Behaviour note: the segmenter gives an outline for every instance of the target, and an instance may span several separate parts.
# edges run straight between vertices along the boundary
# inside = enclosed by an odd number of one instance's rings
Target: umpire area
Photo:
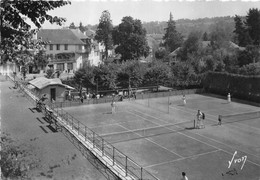
[[[228,103],[226,99],[216,98],[208,95],[190,94],[186,96],[186,105],[183,104],[182,95],[166,97],[133,100],[120,102],[116,103],[116,113],[111,113],[111,103],[88,105],[64,108],[64,110],[98,134],[104,139],[145,169],[159,179],[164,180],[181,179],[181,172],[185,172],[188,178],[194,180],[217,180],[222,179],[233,180],[259,180],[260,176],[260,118],[259,107],[234,102]],[[201,129],[194,128],[194,122],[198,109],[205,114],[205,128]],[[227,117],[225,120],[225,115],[240,114],[249,112],[253,112],[243,118],[237,115],[233,118]],[[218,126],[218,116],[223,114],[222,124]]]

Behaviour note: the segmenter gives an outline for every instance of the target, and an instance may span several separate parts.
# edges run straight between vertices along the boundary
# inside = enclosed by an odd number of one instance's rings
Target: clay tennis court
[[[215,180],[223,179],[250,180],[259,180],[260,174],[260,123],[259,112],[259,107],[234,102],[229,103],[224,99],[216,98],[209,96],[196,94],[186,95],[187,103],[184,107],[180,95],[175,96],[118,102],[116,113],[112,114],[110,103],[94,105],[89,105],[65,108],[63,109],[69,113],[102,137],[141,166],[150,172],[156,177],[164,180],[180,178],[182,170],[186,172],[189,179],[196,180],[208,179]],[[206,114],[205,129],[194,129],[194,121],[198,108]],[[218,115],[227,115],[248,112],[255,112],[243,117],[237,116],[227,119],[223,118],[221,126],[217,125],[218,121]]]

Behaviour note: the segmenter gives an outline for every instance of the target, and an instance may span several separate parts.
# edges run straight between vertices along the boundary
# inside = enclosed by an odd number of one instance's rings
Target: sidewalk
[[[82,155],[82,153],[74,146],[79,146],[70,136],[65,136],[66,132],[57,132],[52,128],[49,125],[44,119],[42,114],[38,112],[34,109],[34,105],[29,102],[17,89],[13,89],[13,85],[10,81],[6,81],[4,76],[0,76],[0,100],[1,104],[0,108],[1,114],[1,131],[10,134],[11,138],[24,145],[32,147],[31,148],[33,156],[32,157],[39,161],[40,166],[35,170],[29,171],[32,175],[33,179],[41,179],[74,180],[82,179],[105,180],[108,175],[106,173],[96,169],[95,165],[95,160],[88,155],[88,159]]]

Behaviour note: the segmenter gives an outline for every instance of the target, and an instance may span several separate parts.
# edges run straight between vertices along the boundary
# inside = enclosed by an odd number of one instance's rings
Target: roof
[[[37,39],[42,38],[43,41],[48,41],[50,45],[51,44],[70,44],[81,45],[86,44],[80,39],[87,39],[89,38],[82,33],[77,30],[67,29],[41,29],[37,34]]]
[[[48,79],[44,77],[39,77],[34,79],[30,81],[29,80],[29,84],[39,89],[42,89],[50,85],[59,85],[63,86],[68,89],[74,89],[74,88],[64,84],[62,84],[61,80],[59,78],[49,79]]]

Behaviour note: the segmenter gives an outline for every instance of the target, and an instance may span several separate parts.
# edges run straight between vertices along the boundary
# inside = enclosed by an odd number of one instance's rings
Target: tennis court
[[[110,103],[104,104],[90,105],[64,108],[64,110],[86,125],[122,152],[154,175],[158,178],[163,180],[174,179],[180,179],[182,170],[186,172],[189,179],[196,180],[210,179],[215,180],[223,179],[250,180],[259,180],[260,176],[260,113],[258,107],[233,102],[228,104],[225,100],[203,95],[192,94],[186,96],[187,103],[184,107],[181,95],[168,97],[154,98],[139,100],[119,102],[117,104],[116,113],[112,114]],[[194,129],[194,120],[199,109],[206,114],[205,125],[205,129]],[[223,115],[222,126],[218,126],[218,115]],[[239,114],[242,113],[246,115],[229,116],[231,114]]]

